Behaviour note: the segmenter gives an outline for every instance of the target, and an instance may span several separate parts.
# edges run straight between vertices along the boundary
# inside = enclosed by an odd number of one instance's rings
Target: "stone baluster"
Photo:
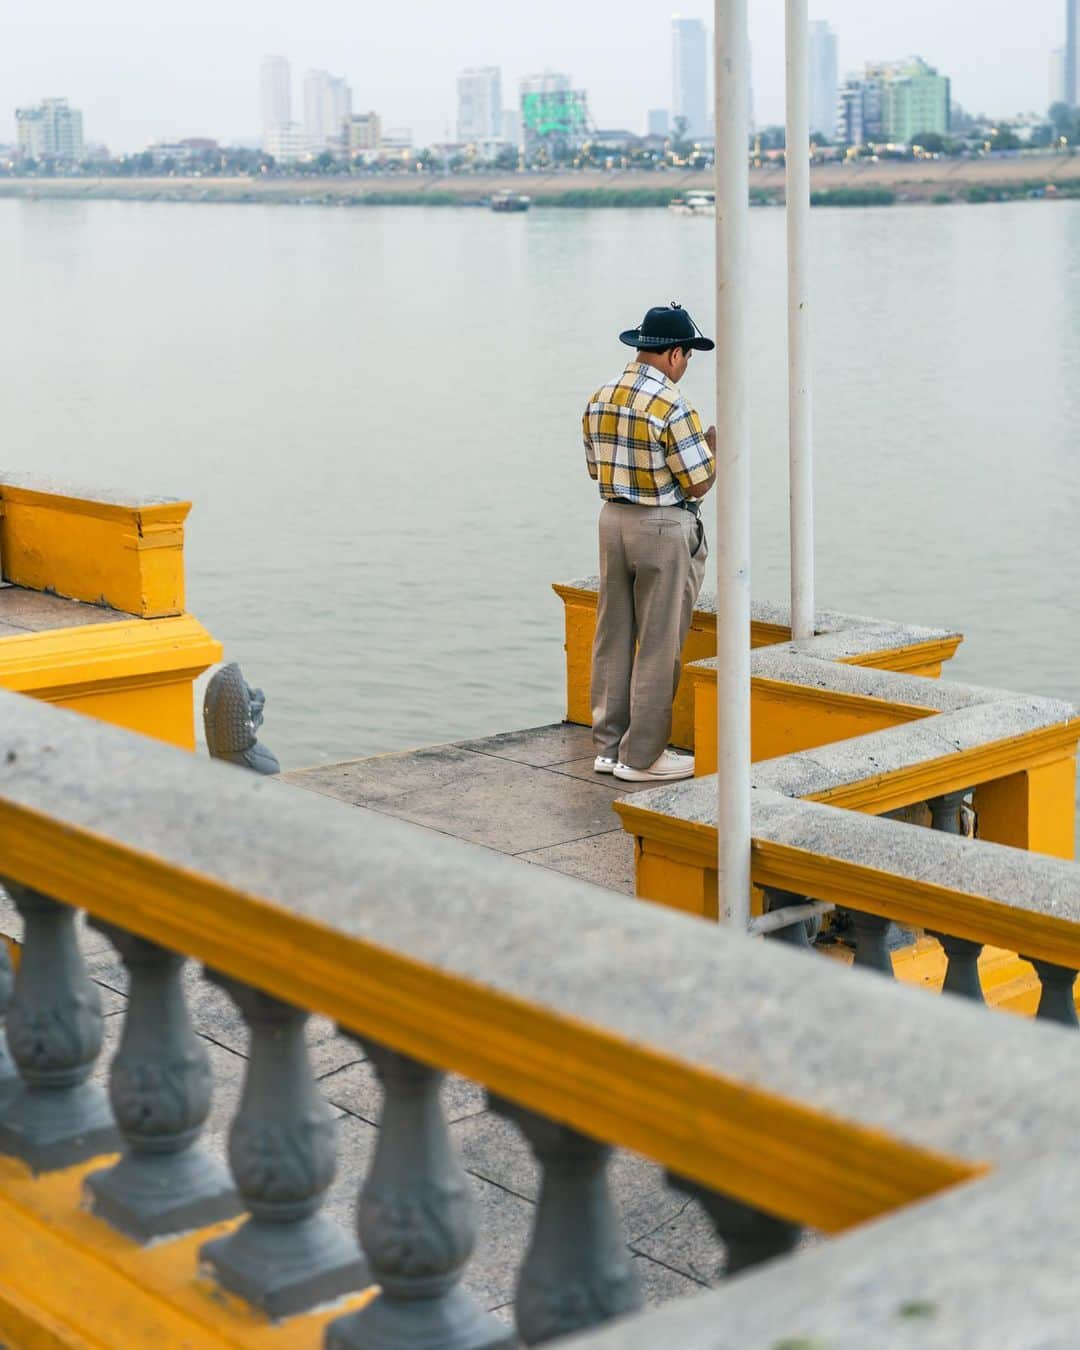
[[[181,979],[185,958],[102,920],[90,919],[90,925],[105,935],[117,950],[130,976],[129,997],[120,1045],[111,1067],[109,1092],[113,1110],[128,1151],[113,1167],[91,1174],[85,1182],[93,1212],[140,1242],[225,1219],[239,1211],[239,1200],[226,1170],[195,1145],[211,1102],[212,1082],[208,1054],[188,1020]]]
[[[362,1042],[383,1088],[383,1105],[374,1159],[361,1191],[358,1210],[359,1236],[374,1280],[381,1288],[380,1296],[359,1311],[331,1323],[325,1342],[327,1350],[509,1350],[517,1343],[513,1331],[480,1308],[459,1283],[475,1242],[475,1219],[469,1181],[453,1149],[438,1094],[444,1074],[368,1040]]]
[[[985,1002],[978,969],[978,962],[984,944],[942,933],[933,933],[934,937],[940,942],[947,956],[947,965],[942,991],[962,996],[981,1003]]]
[[[940,942],[946,954],[947,963],[943,992],[953,993],[981,1003],[985,1002],[978,971],[978,961],[983,949],[982,943],[935,931],[933,935]],[[961,810],[966,791],[954,791],[930,800],[928,804],[931,815],[931,829],[953,835],[963,835]]]
[[[520,1272],[515,1301],[516,1327],[525,1346],[539,1345],[641,1310],[644,1301],[613,1204],[607,1176],[611,1147],[493,1095],[489,1099],[492,1109],[519,1126],[542,1169],[540,1193],[528,1251]]]
[[[21,1080],[0,1117],[0,1152],[20,1158],[36,1172],[56,1170],[117,1148],[119,1139],[104,1092],[88,1080],[102,1045],[103,1025],[99,993],[87,974],[78,949],[74,909],[27,887],[9,881],[4,884],[24,921],[24,938],[7,1025],[7,1040]]]
[[[14,969],[6,940],[0,934],[0,1112],[19,1087],[19,1077],[8,1048],[6,1035],[2,1031],[10,1006],[14,984]]]
[[[891,925],[889,920],[880,916],[850,909],[849,913],[851,926],[855,938],[854,965],[893,976],[893,967],[887,937]]]
[[[231,1128],[228,1153],[233,1178],[249,1217],[235,1232],[202,1245],[200,1256],[224,1287],[276,1318],[292,1315],[366,1286],[370,1278],[356,1245],[330,1218],[318,1212],[336,1169],[336,1126],[330,1109],[318,1092],[310,1067],[305,1037],[308,1013],[214,971],[206,976],[228,993],[242,1014],[249,1033],[249,1053],[240,1106]]]
[[[1051,1021],[1073,1027],[1080,1025],[1074,999],[1074,987],[1077,976],[1077,970],[1025,956],[1034,967],[1041,983],[1041,995],[1036,1015],[1036,1019]]]
[[[816,936],[821,926],[820,920],[810,920],[791,924],[764,935],[766,940],[780,942],[804,950],[812,950],[812,936]],[[776,910],[806,904],[808,897],[787,891],[767,887],[764,891],[766,906],[766,912],[771,913]]]
[[[799,1225],[777,1218],[718,1191],[669,1173],[668,1180],[672,1186],[696,1199],[705,1210],[726,1250],[725,1272],[728,1276],[791,1252],[797,1245],[803,1232]]]

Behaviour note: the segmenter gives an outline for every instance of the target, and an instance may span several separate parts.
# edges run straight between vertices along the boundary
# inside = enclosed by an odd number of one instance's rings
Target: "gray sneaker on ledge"
[[[594,761],[594,771],[598,773],[613,773],[617,763],[616,759],[603,756],[597,756]]]
[[[666,749],[648,769],[636,769],[621,762],[617,763],[613,770],[614,778],[630,782],[665,782],[693,777],[695,761],[693,755],[682,755]]]

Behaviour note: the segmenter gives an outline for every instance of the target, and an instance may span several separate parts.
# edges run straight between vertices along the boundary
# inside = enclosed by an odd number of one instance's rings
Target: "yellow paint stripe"
[[[35,1180],[19,1162],[0,1158],[0,1335],[20,1350],[153,1346],[163,1350],[199,1350],[203,1347],[227,1347],[238,1350],[311,1350],[328,1322],[369,1302],[377,1290],[362,1291],[337,1306],[275,1325],[243,1301],[227,1295],[199,1273],[197,1254],[202,1243],[235,1227],[236,1220],[142,1247],[109,1228],[80,1207],[84,1175],[110,1160],[103,1157]]]
[[[111,841],[8,802],[0,802],[0,850],[6,874],[176,950],[182,951],[289,1001],[327,1016],[426,1062],[463,1074],[527,1106],[613,1144],[636,1150],[685,1175],[800,1223],[834,1232],[979,1174],[980,1166],[821,1112],[809,1106],[623,1039],[615,1033],[423,964],[288,912],[271,903]]]

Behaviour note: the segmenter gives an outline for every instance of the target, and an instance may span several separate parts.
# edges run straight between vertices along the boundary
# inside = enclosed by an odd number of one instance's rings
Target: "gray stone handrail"
[[[501,1095],[611,1143],[642,1150],[689,1179],[715,1185],[734,1182],[749,1203],[781,1190],[786,1218],[822,1223],[821,1200],[853,1216],[886,1208],[920,1183],[905,1148],[979,1167],[1067,1145],[1080,1109],[1080,1080],[1071,1070],[1071,1042],[1040,1038],[1039,1029],[856,975],[840,980],[831,966],[573,881],[380,816],[376,817],[9,694],[0,694],[0,855],[10,876],[285,1000],[336,1018],[348,1028],[441,1068],[465,1073]],[[765,1155],[745,1166],[763,1116],[769,1115],[773,1140],[790,1150],[782,1164]],[[856,1142],[871,1137],[896,1143],[896,1175],[876,1156],[864,1175]],[[685,1130],[679,1113],[660,1108],[689,1095],[699,1100],[699,1123],[712,1119],[716,1133]],[[826,1135],[852,1144],[842,1161],[822,1154]]]

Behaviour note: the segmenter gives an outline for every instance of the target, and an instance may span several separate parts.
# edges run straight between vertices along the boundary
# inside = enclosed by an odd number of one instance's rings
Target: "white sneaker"
[[[617,763],[617,759],[601,756],[597,756],[594,761],[594,771],[598,773],[613,773]]]
[[[648,769],[639,770],[620,762],[615,765],[613,773],[617,779],[632,782],[669,781],[693,777],[695,762],[694,757],[665,750]]]

